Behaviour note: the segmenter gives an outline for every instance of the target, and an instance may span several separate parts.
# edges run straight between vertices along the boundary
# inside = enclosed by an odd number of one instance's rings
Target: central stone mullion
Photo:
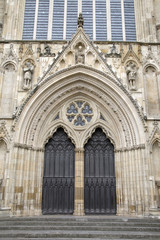
[[[74,215],[79,216],[83,216],[84,214],[84,150],[83,148],[81,149],[75,149],[75,192],[74,209]]]

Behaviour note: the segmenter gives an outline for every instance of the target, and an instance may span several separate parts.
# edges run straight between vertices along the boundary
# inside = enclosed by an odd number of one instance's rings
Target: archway
[[[117,210],[117,214],[129,213],[130,209],[139,209],[141,215],[141,208],[137,208],[137,202],[142,205],[143,203],[142,199],[146,199],[143,194],[145,180],[141,170],[141,178],[139,178],[139,173],[136,168],[143,168],[144,144],[144,123],[141,115],[135,102],[114,80],[87,67],[77,66],[76,68],[65,70],[54,76],[51,76],[39,85],[36,90],[29,95],[22,109],[17,112],[17,117],[14,123],[16,132],[14,141],[17,143],[14,150],[18,160],[24,165],[27,157],[29,166],[33,166],[32,175],[25,173],[22,176],[27,179],[27,187],[31,184],[35,194],[32,193],[32,200],[27,197],[31,195],[23,196],[26,201],[26,214],[31,214],[30,207],[31,205],[37,214],[41,214],[42,210],[42,191],[37,192],[37,189],[42,189],[42,185],[44,157],[44,150],[46,142],[52,137],[59,127],[62,127],[74,144],[75,148],[75,190],[74,215],[84,215],[84,146],[93,133],[96,128],[100,127],[108,138],[114,143],[115,149],[116,188]],[[90,115],[79,114],[84,112],[81,108],[81,101],[92,109]],[[67,112],[73,104],[78,108],[78,115]],[[85,118],[82,124],[76,124],[76,119],[81,123],[80,116]],[[22,185],[17,177],[16,184]],[[80,117],[72,120],[73,116]],[[132,173],[126,178],[128,172]],[[91,120],[87,117],[91,115]],[[39,171],[36,171],[38,167]]]
[[[85,174],[84,183],[84,208],[86,214],[116,214],[116,187],[115,174],[114,151],[114,147],[110,140],[106,138],[105,134],[103,132],[100,128],[97,128],[85,146],[84,163],[84,176]]]
[[[74,207],[74,163],[75,159],[74,152],[74,146],[62,128],[59,128],[53,136],[48,142],[45,147],[44,167],[43,186],[42,209],[43,214],[69,214],[73,213]]]

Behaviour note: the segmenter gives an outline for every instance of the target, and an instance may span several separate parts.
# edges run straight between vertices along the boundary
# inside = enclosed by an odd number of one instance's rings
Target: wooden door
[[[84,182],[85,187],[84,192],[85,214],[116,214],[116,185],[115,172],[114,151],[114,147],[112,143],[107,139],[105,135],[101,129],[96,129],[96,130],[85,146],[85,177]]]
[[[43,189],[42,198],[42,210],[43,214],[72,214],[74,209],[74,169],[75,159],[74,146],[70,139],[69,139],[67,135],[61,127],[57,131],[45,146],[44,165]]]

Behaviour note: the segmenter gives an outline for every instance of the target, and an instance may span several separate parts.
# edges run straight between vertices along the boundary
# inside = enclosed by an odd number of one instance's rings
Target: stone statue
[[[84,20],[82,14],[83,13],[79,13],[78,22],[77,20],[78,26],[78,27],[82,27],[83,29]]]
[[[85,58],[83,50],[83,46],[81,45],[79,45],[77,50],[76,59],[76,64],[80,63],[83,64],[84,64],[84,58]]]
[[[24,66],[23,73],[24,71],[24,78],[23,89],[26,90],[30,89],[31,88],[32,74],[33,76],[34,66],[30,61],[27,61]]]
[[[51,50],[50,46],[46,44],[44,48],[44,56],[50,56],[51,54]]]
[[[129,89],[132,90],[136,90],[136,86],[137,82],[136,84],[137,78],[137,68],[135,64],[136,63],[130,62],[129,62],[126,67],[127,79],[128,79]]]

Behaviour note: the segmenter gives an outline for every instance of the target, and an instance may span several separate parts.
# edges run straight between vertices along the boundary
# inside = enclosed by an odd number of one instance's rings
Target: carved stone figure
[[[137,79],[137,68],[136,64],[131,61],[127,64],[126,69],[127,77],[130,91],[131,90],[136,90],[136,86],[137,82],[136,83]]]
[[[83,13],[79,13],[78,21],[77,24],[78,22],[78,27],[82,27],[83,29],[84,20],[82,14]]]
[[[23,73],[24,71],[24,76],[23,89],[26,90],[30,89],[31,88],[32,74],[33,76],[34,66],[30,61],[27,61],[24,66]]]
[[[76,64],[80,63],[83,64],[84,64],[84,59],[85,59],[83,47],[82,45],[78,45],[76,57]]]

